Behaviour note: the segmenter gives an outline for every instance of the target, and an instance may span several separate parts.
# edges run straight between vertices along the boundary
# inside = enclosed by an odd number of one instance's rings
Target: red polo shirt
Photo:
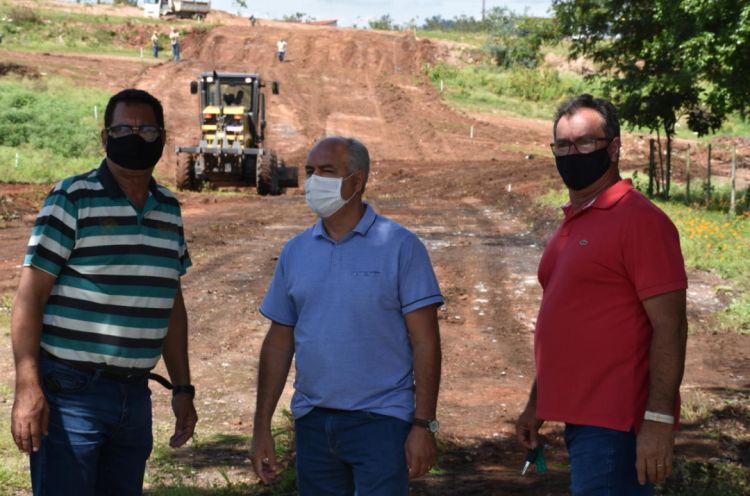
[[[535,354],[537,370],[537,416],[542,419],[577,424],[600,426],[625,431],[640,427],[648,395],[649,355],[652,327],[641,302],[651,297],[687,288],[687,281],[677,228],[666,215],[633,187],[631,180],[622,180],[605,191],[589,206],[574,214],[569,206],[563,207],[565,218],[549,241],[540,263],[538,277],[544,291],[535,333]]]

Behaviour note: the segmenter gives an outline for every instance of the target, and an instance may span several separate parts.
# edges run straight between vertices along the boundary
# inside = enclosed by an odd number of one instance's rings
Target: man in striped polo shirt
[[[166,140],[162,105],[146,91],[127,89],[113,96],[107,105],[101,138],[107,157],[96,170],[60,181],[49,194],[33,228],[12,312],[12,339],[16,371],[16,387],[12,418],[12,433],[19,450],[31,454],[31,475],[34,494],[119,495],[141,494],[146,461],[152,449],[151,403],[147,377],[162,355],[174,387],[172,405],[177,420],[170,446],[181,446],[192,436],[197,419],[194,407],[187,349],[187,317],[179,280],[191,264],[185,242],[179,204],[174,195],[151,178]]]

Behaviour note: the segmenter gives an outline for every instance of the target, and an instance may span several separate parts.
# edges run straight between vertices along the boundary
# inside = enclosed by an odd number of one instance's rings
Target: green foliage
[[[516,114],[544,118],[549,118],[560,101],[572,95],[587,91],[595,91],[595,87],[577,75],[560,73],[551,69],[532,69],[517,67],[505,70],[489,65],[469,66],[461,68],[441,63],[425,70],[428,76],[437,87],[443,81],[446,97],[450,100],[459,104],[496,110],[504,108]]]
[[[729,111],[744,112],[750,100],[750,88],[747,84],[750,73],[750,4],[727,0],[711,2],[699,0],[554,0],[553,5],[560,35],[570,39],[571,57],[588,56],[600,67],[595,77],[603,82],[604,93],[617,105],[620,117],[632,126],[664,133],[667,139],[665,195],[670,193],[671,140],[676,131],[676,125],[682,115],[688,115],[688,125],[701,135],[717,130]]]
[[[288,15],[283,16],[282,20],[285,22],[299,23],[308,21],[313,19],[309,15],[301,12],[296,12],[296,13]]]
[[[0,494],[25,494],[31,491],[31,482],[29,474],[28,456],[19,451],[12,439],[10,425],[10,408],[3,408],[0,412]],[[2,386],[0,390],[0,403],[8,406],[12,404],[13,398],[12,389]]]
[[[656,492],[657,496],[703,496],[707,495],[736,496],[743,496],[750,493],[750,476],[747,469],[737,464],[721,462],[701,462],[679,459],[675,464],[673,473],[666,483],[658,487]]]
[[[368,21],[368,23],[371,29],[382,30],[386,30],[391,31],[400,29],[398,25],[394,23],[393,19],[391,18],[390,14],[384,14],[380,18]]]
[[[78,87],[61,80],[38,80],[3,78],[0,82],[0,177],[9,182],[51,182],[75,173],[79,173],[97,166],[102,156],[99,134],[101,123],[94,120],[94,106],[98,106],[99,118],[103,115],[108,96],[104,91]]]

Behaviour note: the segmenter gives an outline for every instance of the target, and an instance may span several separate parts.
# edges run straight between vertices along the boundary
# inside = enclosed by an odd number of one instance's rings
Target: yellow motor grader
[[[298,167],[288,167],[270,150],[263,147],[266,125],[264,83],[258,74],[249,73],[213,72],[202,73],[197,80],[191,81],[190,93],[199,95],[201,136],[197,146],[176,146],[177,157],[176,184],[179,189],[199,189],[206,183],[220,186],[231,185],[242,185],[255,186],[259,195],[277,195],[283,193],[287,187],[298,187]],[[278,95],[278,83],[273,81],[272,92]]]

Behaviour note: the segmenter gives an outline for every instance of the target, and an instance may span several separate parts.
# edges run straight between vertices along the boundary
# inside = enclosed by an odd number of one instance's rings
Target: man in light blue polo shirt
[[[423,476],[435,462],[438,423],[435,418],[440,376],[441,353],[436,309],[444,302],[426,250],[415,234],[377,213],[362,200],[370,169],[367,149],[355,139],[328,137],[315,144],[307,158],[305,188],[307,205],[321,217],[315,225],[290,240],[283,248],[273,278],[260,310],[272,322],[261,351],[251,456],[256,473],[265,483],[274,479],[279,472],[271,430],[271,420],[286,381],[292,359],[296,352],[296,374],[292,410],[296,428],[298,487],[300,496],[344,495],[395,496],[408,494],[408,479]]]

